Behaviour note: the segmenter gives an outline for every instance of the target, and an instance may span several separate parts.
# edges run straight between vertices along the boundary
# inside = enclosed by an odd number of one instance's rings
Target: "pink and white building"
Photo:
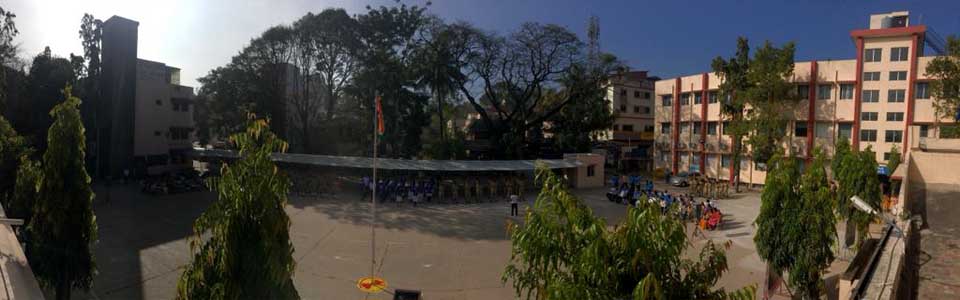
[[[792,81],[796,83],[802,99],[795,102],[787,129],[787,137],[782,145],[790,155],[810,160],[814,147],[822,147],[829,155],[838,138],[849,139],[855,149],[872,148],[881,164],[886,162],[892,147],[896,145],[902,154],[910,150],[911,140],[938,136],[938,124],[954,122],[948,119],[936,120],[934,112],[930,78],[925,75],[926,66],[936,56],[924,56],[924,44],[937,51],[940,47],[929,35],[927,26],[910,24],[908,11],[870,15],[869,28],[852,30],[850,34],[856,58],[819,61],[796,61]],[[766,174],[763,162],[753,162],[745,151],[742,156],[740,174],[733,174],[730,137],[724,133],[725,117],[721,115],[717,92],[721,80],[712,71],[657,81],[655,87],[655,132],[654,167],[677,172],[699,172],[709,177],[725,180],[739,176],[741,183],[763,184]]]

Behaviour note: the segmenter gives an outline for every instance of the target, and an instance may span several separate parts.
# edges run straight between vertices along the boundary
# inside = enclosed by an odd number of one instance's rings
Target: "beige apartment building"
[[[652,147],[655,136],[654,100],[655,90],[655,82],[660,78],[648,76],[648,71],[630,71],[622,74],[612,75],[607,89],[606,98],[611,110],[616,117],[612,128],[601,133],[599,140],[610,142],[616,145],[619,151],[615,153],[616,157],[607,157],[611,162],[616,163],[626,169],[650,170],[653,166],[652,155]]]
[[[796,62],[792,81],[796,83],[801,99],[795,102],[783,147],[792,156],[809,160],[816,145],[830,154],[837,139],[846,138],[857,149],[872,148],[881,164],[886,163],[891,148],[896,145],[902,153],[909,150],[911,125],[918,128],[915,139],[938,135],[937,124],[953,121],[935,119],[929,78],[925,75],[925,67],[935,56],[924,56],[924,44],[936,52],[942,47],[929,39],[927,26],[911,24],[908,11],[870,15],[869,28],[852,30],[850,34],[856,59]],[[711,72],[656,81],[654,166],[676,172],[699,172],[711,178],[726,180],[738,176],[742,183],[763,184],[766,175],[764,163],[751,161],[748,154],[744,153],[739,174],[734,174],[731,165],[731,140],[724,132],[725,118],[721,115],[717,92],[721,79]]]

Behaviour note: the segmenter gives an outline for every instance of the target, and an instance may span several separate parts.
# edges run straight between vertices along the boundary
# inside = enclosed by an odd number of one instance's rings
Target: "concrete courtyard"
[[[377,254],[383,263],[377,268],[392,288],[421,290],[425,299],[515,299],[513,288],[501,282],[501,274],[510,256],[510,244],[504,225],[510,220],[508,204],[500,203],[406,206],[378,205]],[[91,293],[76,296],[89,299],[172,299],[182,268],[190,260],[189,239],[193,220],[214,200],[212,193],[202,192],[163,196],[142,195],[134,185],[97,189],[98,197],[95,207],[99,225],[99,243],[95,248],[99,271]],[[295,282],[302,299],[363,299],[366,295],[356,289],[354,281],[370,272],[370,249],[369,202],[359,202],[357,194],[343,193],[336,197],[292,197],[286,210],[292,221],[290,236],[295,248],[296,269]],[[753,191],[718,202],[727,220],[722,230],[706,232],[706,237],[719,242],[732,241],[727,253],[730,269],[717,285],[730,290],[761,282],[764,266],[755,252],[752,240],[754,229],[751,224],[759,209],[759,195]],[[593,210],[612,224],[621,220],[625,214],[625,206],[606,201],[603,189],[577,191]],[[691,239],[695,249],[706,241],[702,236]],[[391,299],[391,294],[372,295],[368,299]],[[533,195],[529,195],[524,205],[532,205]]]

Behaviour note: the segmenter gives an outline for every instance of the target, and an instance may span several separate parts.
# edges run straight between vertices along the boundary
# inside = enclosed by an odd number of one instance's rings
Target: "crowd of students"
[[[424,201],[428,202],[432,201],[434,195],[436,184],[436,179],[424,179],[390,178],[385,180],[381,179],[376,182],[377,200],[382,203],[389,202],[395,202],[398,206],[404,202],[410,202],[415,206]],[[361,199],[365,200],[372,196],[374,186],[374,182],[371,178],[364,176],[361,180],[361,188],[365,191]]]
[[[722,214],[716,204],[716,200],[709,198],[699,201],[691,194],[674,193],[665,190],[661,191],[655,190],[652,180],[644,180],[639,174],[629,176],[614,176],[610,182],[612,186],[607,193],[608,201],[629,205],[641,206],[642,200],[659,206],[662,214],[676,216],[685,222],[692,221],[700,230],[714,230],[722,224]]]

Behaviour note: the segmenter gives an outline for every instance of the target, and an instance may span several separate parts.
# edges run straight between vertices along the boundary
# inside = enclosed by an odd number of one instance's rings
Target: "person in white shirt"
[[[510,198],[511,216],[518,216],[518,214],[519,196],[515,194],[512,194],[508,197]]]

